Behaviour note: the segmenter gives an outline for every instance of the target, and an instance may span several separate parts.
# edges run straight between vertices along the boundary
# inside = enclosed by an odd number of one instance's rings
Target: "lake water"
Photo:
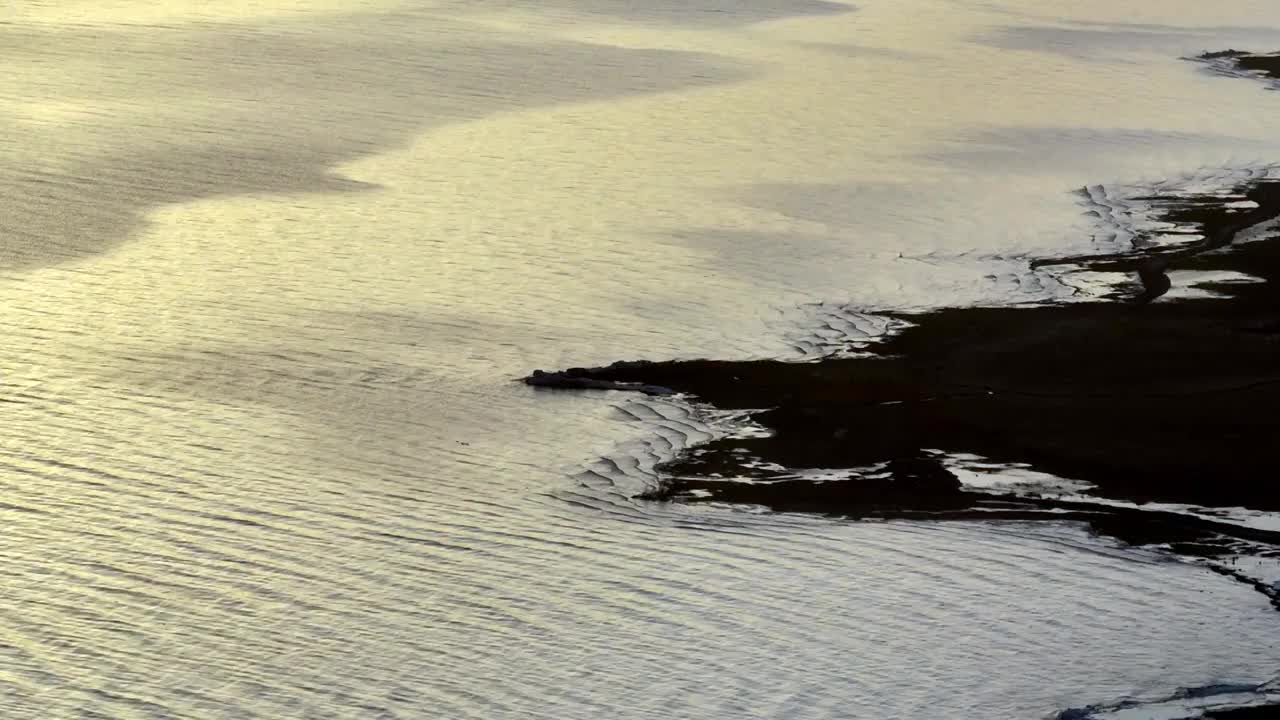
[[[1073,192],[1086,185],[1206,177],[1280,161],[1279,97],[1252,80],[1221,78],[1178,58],[1220,48],[1280,50],[1280,5],[1250,0],[862,0],[855,6],[818,0],[439,0],[20,0],[0,12],[0,300],[6,342],[0,354],[0,714],[17,718],[1039,718],[1065,708],[1219,682],[1262,682],[1280,671],[1277,617],[1260,594],[1188,563],[1116,546],[1070,525],[859,523],[631,501],[654,461],[716,429],[716,418],[676,403],[640,402],[617,393],[540,393],[513,381],[531,370],[639,358],[797,356],[822,344],[822,303],[873,309],[1010,301],[1053,294],[1026,273],[1027,258],[1090,249],[1094,226]]]

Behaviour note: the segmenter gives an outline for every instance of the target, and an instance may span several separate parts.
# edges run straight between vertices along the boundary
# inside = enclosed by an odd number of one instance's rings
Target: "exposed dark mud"
[[[812,363],[715,361],[619,362],[607,367],[534,374],[526,382],[545,387],[630,389],[654,394],[687,393],[725,409],[762,409],[753,418],[773,432],[768,437],[724,438],[687,452],[664,467],[666,479],[643,497],[656,501],[717,502],[856,518],[1079,521],[1097,532],[1133,545],[1155,545],[1188,558],[1199,558],[1209,569],[1254,588],[1280,610],[1280,583],[1251,575],[1233,564],[1237,556],[1280,556],[1280,533],[1149,504],[1156,502],[1280,511],[1280,239],[1264,230],[1280,213],[1280,183],[1262,176],[1244,181],[1229,194],[1147,198],[1168,226],[1195,230],[1201,239],[1171,245],[1135,243],[1132,252],[1037,262],[1032,269],[1069,268],[1130,273],[1137,281],[1120,287],[1106,301],[1006,308],[956,308],[906,317],[905,328],[872,347],[870,357],[834,358]],[[1085,495],[1055,497],[967,488],[944,462],[954,454],[976,454],[996,463],[1021,463],[1043,472],[1090,483]],[[1182,277],[1251,277],[1257,282],[1216,284],[1217,299],[1165,298],[1174,270]],[[1280,707],[1259,695],[1245,707],[1203,708],[1187,717],[1249,720],[1280,717]],[[850,468],[843,479],[806,479],[802,468]],[[1083,708],[1060,716],[1087,719],[1103,708]]]
[[[1141,508],[1153,502],[1280,511],[1279,457],[1280,421],[1280,240],[1265,238],[1239,243],[1240,235],[1280,216],[1280,183],[1263,177],[1243,181],[1233,194],[1147,198],[1169,224],[1194,228],[1203,239],[1169,246],[1144,246],[1127,253],[1069,258],[1035,264],[1130,273],[1137,281],[1108,301],[1037,306],[954,308],[907,316],[911,325],[873,347],[873,356],[800,363],[773,361],[622,362],[606,367],[533,375],[527,381],[544,386],[615,388],[687,393],[723,409],[763,409],[753,416],[772,436],[716,440],[667,464],[665,483],[647,495],[650,499],[749,504],[775,509],[857,517],[1081,520],[1107,535],[1135,544],[1161,544],[1186,555],[1211,557],[1235,554],[1243,543],[1280,546],[1280,534],[1184,513]],[[1035,470],[1090,483],[1092,496],[1139,504],[1130,508],[1052,497],[997,495],[964,488],[941,458],[960,453],[980,455],[995,463],[1025,463]],[[1172,271],[1253,277],[1257,282],[1207,284],[1220,298],[1193,300],[1163,298]],[[795,468],[852,468],[844,481],[803,479]],[[1254,586],[1276,601],[1276,588],[1259,583]]]
[[[817,362],[695,360],[659,362],[634,361],[530,376],[525,382],[551,388],[633,390],[653,394],[688,394],[719,408],[748,410],[771,435],[722,438],[684,453],[663,467],[664,481],[641,497],[655,501],[714,502],[856,518],[1077,521],[1128,544],[1159,546],[1257,590],[1280,611],[1280,583],[1236,567],[1238,557],[1280,558],[1280,532],[1212,515],[1225,507],[1280,513],[1280,237],[1269,229],[1280,216],[1280,182],[1263,173],[1248,175],[1230,192],[1171,192],[1161,183],[1148,198],[1155,225],[1194,235],[1189,241],[1155,242],[1134,234],[1131,248],[1031,262],[1029,273],[1119,272],[1132,279],[1097,301],[1029,306],[949,308],[928,313],[884,316],[901,324],[860,357],[830,357]],[[1235,720],[1280,718],[1272,685],[1188,689],[1155,704],[1186,709],[1190,717]],[[995,465],[1015,465],[1086,483],[1080,493],[1059,494],[972,487],[961,482],[948,460],[974,454]],[[1230,50],[1197,58],[1223,74],[1280,79],[1280,56]],[[1144,705],[1137,700],[1063,711],[1059,720],[1084,719]],[[1189,282],[1212,298],[1170,292]],[[824,469],[819,478],[806,477],[805,469]]]
[[[651,394],[688,394],[719,408],[749,410],[770,435],[717,439],[667,462],[661,484],[640,496],[653,501],[714,502],[863,519],[1075,521],[1128,544],[1161,547],[1255,589],[1280,611],[1280,582],[1240,569],[1238,558],[1280,559],[1280,532],[1213,516],[1217,509],[1240,508],[1280,513],[1280,236],[1270,229],[1280,217],[1280,183],[1265,172],[1248,174],[1229,192],[1168,192],[1169,184],[1156,185],[1148,198],[1152,224],[1186,236],[1168,243],[1134,233],[1129,248],[1029,263],[1032,273],[1121,273],[1132,279],[1095,302],[943,309],[930,313],[886,316],[897,329],[856,357],[832,356],[817,362],[699,360],[658,362],[636,361],[532,375],[525,382],[549,388],[634,390]],[[1226,720],[1280,719],[1274,691],[1268,686],[1190,689],[1158,703],[1193,717]],[[974,454],[995,465],[1015,465],[1087,484],[1074,494],[979,488],[962,483],[949,460]],[[1199,58],[1224,74],[1280,78],[1280,56],[1227,51]],[[1142,702],[1064,710],[1059,720],[1081,720],[1141,706]],[[1172,292],[1182,283],[1210,293],[1210,299]],[[806,477],[805,469],[822,469],[821,477]]]
[[[1196,57],[1195,60],[1206,63],[1212,68],[1224,74],[1239,76],[1261,76],[1280,81],[1280,53],[1254,53],[1232,49],[1223,51],[1209,52]]]

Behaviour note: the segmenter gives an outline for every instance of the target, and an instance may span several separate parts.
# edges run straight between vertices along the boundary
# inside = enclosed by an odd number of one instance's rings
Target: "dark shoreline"
[[[1258,207],[1240,212],[1221,196],[1178,198],[1165,206],[1169,221],[1198,226],[1206,239],[1188,248],[1057,261],[1062,264],[1164,275],[1164,270],[1235,271],[1263,282],[1216,286],[1223,299],[1077,303],[1028,307],[952,308],[909,317],[912,326],[874,346],[874,356],[803,363],[776,361],[722,361],[624,362],[601,368],[535,374],[526,380],[536,385],[687,393],[722,409],[763,409],[754,418],[774,432],[770,437],[717,440],[668,464],[669,481],[651,497],[757,504],[781,511],[825,512],[860,517],[915,516],[926,511],[952,517],[981,508],[982,517],[1023,516],[1036,508],[991,509],[992,495],[965,492],[929,450],[977,454],[997,463],[1028,463],[1036,470],[1093,484],[1092,494],[1115,500],[1280,511],[1280,486],[1263,480],[1276,474],[1280,395],[1280,242],[1272,239],[1233,246],[1236,234],[1280,216],[1280,181],[1256,180],[1238,190]],[[1231,532],[1237,539],[1280,544],[1280,533],[1246,530],[1230,524],[1184,519],[1165,531],[1174,540]],[[837,483],[787,479],[788,473],[760,471],[761,462],[789,468],[869,468],[893,461],[895,467],[859,473],[857,482]],[[1019,498],[1020,502],[1109,515],[1112,534],[1128,539],[1158,537],[1157,530],[1120,522],[1120,510],[1071,507],[1045,499]],[[728,483],[725,477],[751,477],[772,482]],[[1175,518],[1140,512],[1168,526]]]
[[[1222,68],[1229,69],[1235,74],[1252,73],[1273,79],[1280,79],[1280,54],[1272,54],[1254,53],[1232,49],[1223,51],[1209,52],[1196,56],[1195,60],[1212,64]]]
[[[763,506],[775,511],[883,519],[1083,522],[1095,532],[1134,545],[1158,546],[1258,591],[1280,611],[1280,582],[1251,576],[1233,563],[1240,556],[1280,557],[1280,533],[1190,513],[1143,506],[1155,502],[1280,512],[1280,231],[1240,244],[1239,234],[1280,217],[1280,180],[1256,179],[1236,188],[1238,195],[1153,199],[1170,222],[1197,227],[1204,240],[1165,249],[1037,264],[1134,272],[1140,279],[1125,296],[1099,302],[994,308],[952,308],[906,317],[912,325],[874,345],[870,357],[824,359],[818,362],[720,361],[619,362],[607,367],[532,374],[525,382],[544,387],[624,389],[653,394],[686,393],[722,409],[761,409],[753,419],[773,432],[768,437],[724,437],[686,452],[661,468],[663,484],[640,497],[656,501],[705,502]],[[966,488],[944,463],[947,454],[976,454],[996,464],[1026,464],[1037,471],[1092,484],[1086,495],[1130,505],[1024,493],[1002,495]],[[1151,288],[1168,289],[1167,271],[1238,272],[1259,282],[1216,284],[1216,299],[1161,298]],[[1206,709],[1205,718],[1280,718],[1280,704]],[[845,480],[805,480],[792,469],[847,468]],[[1240,195],[1257,205],[1240,210]]]
[[[1243,573],[1232,561],[1245,555],[1280,559],[1280,533],[1213,517],[1214,510],[1237,507],[1280,514],[1280,229],[1243,243],[1241,234],[1280,218],[1280,181],[1262,172],[1224,194],[1172,194],[1144,197],[1168,226],[1200,235],[1196,243],[1136,244],[1132,251],[1034,261],[1029,269],[1125,273],[1135,280],[1102,301],[1028,306],[951,308],[895,317],[909,322],[906,329],[875,344],[866,356],[809,362],[705,360],[615,363],[606,367],[532,373],[524,382],[548,388],[629,390],[651,394],[687,394],[721,409],[752,410],[754,420],[772,431],[767,437],[724,437],[686,452],[662,467],[663,483],[640,497],[655,501],[712,502],[854,518],[941,520],[1075,521],[1127,544],[1153,546],[1203,562],[1208,569],[1254,588],[1280,611],[1280,582]],[[996,466],[1021,466],[1089,485],[1074,495],[978,489],[962,485],[947,460],[973,454]],[[1280,57],[1232,50],[1198,57],[1223,73],[1280,78]],[[1280,703],[1207,708],[1198,718],[1280,719]],[[1195,287],[1215,293],[1211,300],[1164,297],[1174,284],[1170,271],[1202,277]],[[840,469],[845,479],[805,479],[799,469]],[[1059,718],[1089,718],[1102,707],[1064,711]],[[1193,506],[1201,512],[1150,506],[1151,502]]]

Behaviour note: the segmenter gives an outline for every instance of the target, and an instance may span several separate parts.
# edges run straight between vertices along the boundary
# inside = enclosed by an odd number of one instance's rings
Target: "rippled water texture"
[[[640,357],[785,355],[830,342],[832,320],[869,333],[845,304],[872,309],[1008,301],[1054,290],[1027,285],[1026,259],[1091,248],[1077,193],[1084,186],[1278,162],[1275,95],[1249,79],[1224,78],[1178,58],[1225,47],[1280,50],[1280,8],[1269,1],[860,0],[539,1],[251,0],[23,0],[0,12],[0,310],[6,337],[0,356],[0,715],[37,718],[1021,718],[1213,682],[1262,682],[1280,669],[1275,615],[1258,593],[1194,566],[1110,545],[1070,526],[857,524],[631,501],[654,461],[714,431],[717,420],[675,403],[636,404],[617,394],[542,394],[511,381],[530,370]]]

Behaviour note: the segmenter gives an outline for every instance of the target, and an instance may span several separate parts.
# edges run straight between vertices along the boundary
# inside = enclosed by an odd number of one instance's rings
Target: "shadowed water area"
[[[1271,176],[1280,156],[1264,65],[1186,60],[1235,47],[1256,58],[1280,48],[1280,12],[1264,2],[1152,3],[918,0],[697,2],[329,0],[11,3],[0,17],[0,305],[7,339],[0,360],[0,708],[17,718],[1037,718],[1120,714],[1140,703],[1181,707],[1261,701],[1280,670],[1276,612],[1260,591],[1266,557],[1211,561],[1099,532],[1081,517],[863,521],[729,504],[649,501],[666,463],[734,435],[766,443],[738,405],[605,390],[546,392],[514,381],[534,369],[602,365],[621,358],[809,361],[909,339],[902,321],[940,307],[1074,304],[1140,291],[1131,267],[1046,271],[1043,261],[1157,251],[1195,234],[1145,198],[1241,194]],[[917,442],[965,484],[981,474],[1071,482],[1026,456],[960,457],[961,448]],[[1206,273],[1238,290],[1249,267],[1169,267],[1174,289],[1142,307],[1153,311],[1198,291],[1178,272]],[[1243,522],[1264,532],[1274,517],[1255,507]]]

